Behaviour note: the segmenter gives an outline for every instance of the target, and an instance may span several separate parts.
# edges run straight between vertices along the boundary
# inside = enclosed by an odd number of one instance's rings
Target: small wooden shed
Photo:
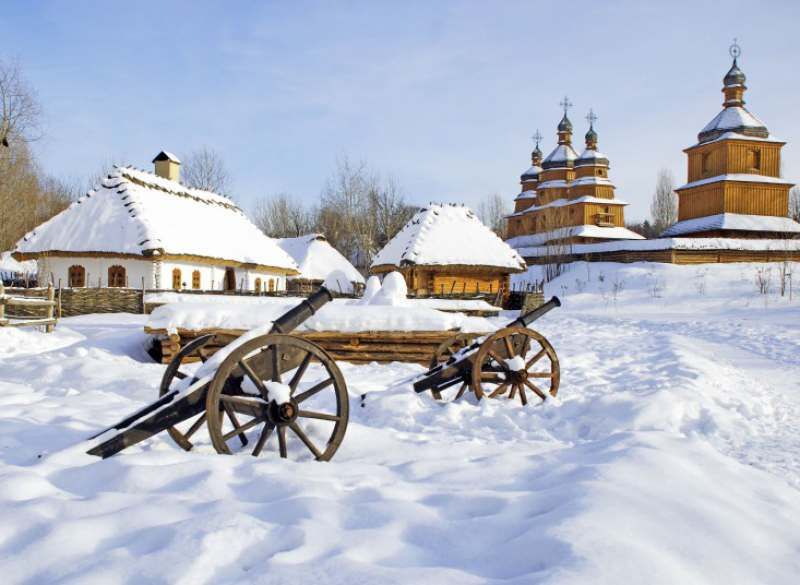
[[[475,213],[463,205],[449,204],[431,204],[419,210],[409,222],[386,245],[376,256],[371,266],[371,273],[380,275],[397,270],[403,274],[410,292],[423,296],[431,295],[444,296],[459,294],[508,292],[511,273],[522,272],[526,269],[526,263],[519,254],[479,220]]]

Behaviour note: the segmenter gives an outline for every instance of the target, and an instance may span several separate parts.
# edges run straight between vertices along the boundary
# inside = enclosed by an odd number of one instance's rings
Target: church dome
[[[569,132],[571,133],[573,129],[572,125],[570,121],[565,113],[557,128],[558,132]]]
[[[746,78],[745,74],[741,70],[738,66],[737,61],[734,59],[733,63],[730,69],[727,73],[724,78],[724,85],[727,87],[739,85],[744,85]]]

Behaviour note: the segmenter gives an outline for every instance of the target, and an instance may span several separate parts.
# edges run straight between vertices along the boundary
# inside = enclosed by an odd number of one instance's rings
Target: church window
[[[175,290],[181,290],[181,269],[175,268],[172,272],[172,288]]]
[[[199,270],[194,270],[192,273],[192,288],[196,290],[200,289],[201,287],[201,274]]]
[[[108,268],[108,287],[126,287],[126,269],[122,266],[118,265],[114,265]]]
[[[750,171],[755,171],[760,172],[761,168],[761,158],[759,150],[752,149],[747,151],[747,169]]]
[[[78,265],[74,265],[69,267],[68,271],[69,287],[84,287],[86,284],[86,280],[85,267]]]
[[[711,171],[710,162],[710,152],[702,153],[701,164],[702,162],[702,172],[704,175],[709,173]]]

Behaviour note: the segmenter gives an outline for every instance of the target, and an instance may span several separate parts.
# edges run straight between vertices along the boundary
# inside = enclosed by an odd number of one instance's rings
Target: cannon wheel
[[[560,367],[555,350],[546,338],[536,331],[521,327],[509,327],[497,331],[483,342],[476,355],[471,373],[471,387],[477,398],[497,398],[505,395],[510,400],[518,396],[524,406],[529,402],[525,391],[530,391],[533,397],[544,403],[548,396],[556,397],[560,380]]]
[[[429,364],[429,369],[432,369],[441,364],[449,360],[454,354],[468,346],[474,341],[478,334],[474,333],[459,333],[439,344]],[[468,384],[465,382],[460,385],[458,390],[453,399],[458,400],[465,393]],[[442,393],[434,388],[431,395],[437,400],[442,400]]]
[[[208,334],[197,338],[186,344],[170,362],[164,373],[159,390],[159,397],[170,391],[173,384],[176,380],[182,380],[192,375],[179,370],[185,361],[196,352],[203,363],[208,359],[201,349],[214,339],[216,335]],[[206,416],[204,411],[188,426],[186,431],[182,431],[174,426],[167,429],[169,435],[183,450],[190,451],[194,445],[190,440],[191,436],[197,432],[204,425]]]
[[[260,455],[270,437],[276,433],[278,450],[281,457],[287,458],[289,437],[299,441],[317,460],[326,461],[332,458],[344,438],[349,416],[349,403],[345,381],[336,363],[324,350],[314,343],[290,335],[268,334],[247,341],[225,358],[210,384],[206,405],[208,431],[215,449],[221,454],[232,454],[231,442],[236,436],[242,438],[253,429],[257,438],[251,451],[252,456]],[[299,357],[298,365],[285,385],[289,392],[289,401],[279,404],[269,394],[266,382],[282,383],[280,362]],[[333,422],[326,442],[322,448],[305,431],[311,420]],[[324,369],[323,379],[306,389],[300,386],[311,362],[318,362]],[[303,404],[312,399],[327,401],[331,412],[311,409]],[[263,371],[267,370],[271,372],[271,380],[262,380],[256,371]],[[252,383],[253,392],[248,392],[242,385],[246,378]],[[228,415],[229,426],[223,413]],[[243,416],[241,423],[237,415]]]

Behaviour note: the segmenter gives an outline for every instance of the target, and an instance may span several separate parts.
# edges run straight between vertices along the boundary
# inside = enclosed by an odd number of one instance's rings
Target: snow
[[[586,166],[585,161],[591,161],[590,165],[591,164],[597,164],[596,161],[602,161],[606,167],[608,162],[608,156],[596,150],[590,149],[585,149],[580,155],[576,161],[576,166]]]
[[[515,200],[528,199],[533,199],[537,197],[537,191],[535,190],[527,190],[520,192],[515,198]]]
[[[782,140],[771,135],[765,138],[751,136],[731,131],[727,131],[712,140],[708,140],[697,144],[711,144],[709,143],[725,140],[743,140],[763,142],[767,142],[785,144],[785,141]]]
[[[289,385],[274,381],[265,381],[264,385],[268,393],[269,398],[278,405],[281,405],[290,402],[292,391],[291,387]]]
[[[468,207],[449,204],[431,204],[418,212],[386,245],[375,257],[372,263],[373,267],[385,265],[399,266],[412,265],[462,265],[496,267],[512,271],[524,270],[525,264],[521,257],[491,230],[483,224]]]
[[[340,252],[330,245],[326,238],[320,234],[308,234],[294,238],[284,238],[276,240],[279,246],[294,259],[299,268],[300,274],[295,278],[323,281],[334,270],[341,270],[346,276],[348,281],[359,283],[364,283],[364,278],[361,274]]]
[[[106,252],[141,255],[149,250],[159,254],[179,254],[200,256],[284,269],[293,273],[298,268],[290,256],[252,224],[243,212],[228,199],[210,192],[187,188],[178,183],[129,167],[117,167],[111,178],[104,179],[99,189],[82,197],[56,216],[36,228],[17,243],[17,252],[29,254],[55,250],[63,252]]]
[[[555,188],[568,188],[571,183],[565,180],[550,180],[539,184],[538,187],[539,190]]]
[[[800,240],[774,239],[701,238],[677,237],[673,238],[643,239],[637,240],[620,240],[608,242],[585,244],[574,244],[570,246],[571,253],[577,255],[602,252],[662,250],[674,249],[679,250],[741,250],[764,251],[789,251],[800,250]],[[525,257],[530,257],[552,253],[546,247],[539,244],[538,234],[531,236],[519,236],[508,241]]]
[[[800,233],[800,223],[786,217],[725,213],[697,218],[677,222],[663,232],[661,236],[676,236],[698,232],[723,229],[728,230],[759,231],[789,233]]]
[[[0,331],[0,566],[7,583],[390,583],[495,584],[744,583],[795,584],[800,567],[800,333],[800,299],[756,293],[755,271],[769,268],[774,284],[778,265],[726,264],[700,267],[659,264],[579,264],[546,286],[546,295],[558,294],[564,305],[535,324],[557,349],[563,371],[559,398],[534,408],[502,400],[439,402],[413,392],[405,379],[424,370],[411,364],[340,365],[351,394],[350,424],[342,446],[331,463],[279,459],[272,438],[263,457],[216,455],[201,430],[194,450],[184,453],[165,436],[145,441],[106,461],[85,454],[85,437],[153,400],[165,366],[151,362],[144,351],[143,315],[96,315],[63,319],[53,334],[24,330]],[[290,457],[301,453],[290,439]]]
[[[571,163],[579,156],[570,144],[559,144],[554,149],[543,161],[543,168],[547,168],[551,169],[556,167],[554,166],[559,163]]]
[[[407,286],[404,277],[399,272],[395,271],[387,274],[384,278],[381,287],[369,301],[370,305],[383,305],[395,307],[400,307],[408,304],[407,295]]]
[[[560,198],[539,206],[532,206],[514,215],[520,215],[531,212],[553,207],[561,207],[583,203],[593,203],[605,205],[619,205],[624,206],[629,204],[627,202],[619,199],[613,199],[601,198],[590,196],[582,196],[574,199]]]
[[[755,174],[737,173],[719,175],[702,179],[688,183],[676,189],[678,191],[690,188],[722,181],[745,182],[751,182],[772,184],[785,185],[790,185],[794,184],[781,178]]]
[[[604,177],[591,176],[589,177],[584,177],[573,180],[570,184],[570,186],[589,185],[603,185],[607,186],[614,187],[614,184],[608,178]]]
[[[522,255],[526,257],[536,255],[537,247],[542,246],[542,253],[547,253],[547,247],[543,245],[552,240],[570,237],[601,238],[619,240],[644,240],[644,237],[626,228],[618,227],[603,227],[591,225],[572,226],[551,231],[514,237],[508,240],[508,244],[512,246]],[[572,244],[570,250],[578,250],[583,244]]]
[[[10,276],[16,274],[35,274],[37,270],[36,263],[35,261],[26,261],[20,262],[13,258],[10,251],[0,252],[0,275],[6,275]]]
[[[466,316],[460,313],[443,312],[416,300],[400,299],[395,291],[386,291],[382,288],[369,304],[362,304],[361,299],[336,299],[324,307],[314,316],[300,326],[299,331],[421,331],[462,330],[472,332],[491,332],[497,327],[486,318]],[[289,297],[241,297],[192,295],[194,299],[185,298],[176,303],[166,304],[156,308],[147,318],[147,327],[154,330],[176,331],[180,329],[195,330],[222,329],[248,330],[253,328],[270,326],[274,320],[298,304],[301,299]]]
[[[381,288],[381,283],[379,277],[376,275],[371,275],[367,280],[363,294],[361,300],[361,304],[368,304]]]
[[[537,176],[541,173],[542,169],[540,166],[535,165],[528,168],[521,176],[521,180],[529,180]]]
[[[765,124],[759,119],[745,108],[740,106],[733,106],[725,108],[716,116],[701,130],[700,134],[703,134],[718,130],[759,129],[766,130]]]

